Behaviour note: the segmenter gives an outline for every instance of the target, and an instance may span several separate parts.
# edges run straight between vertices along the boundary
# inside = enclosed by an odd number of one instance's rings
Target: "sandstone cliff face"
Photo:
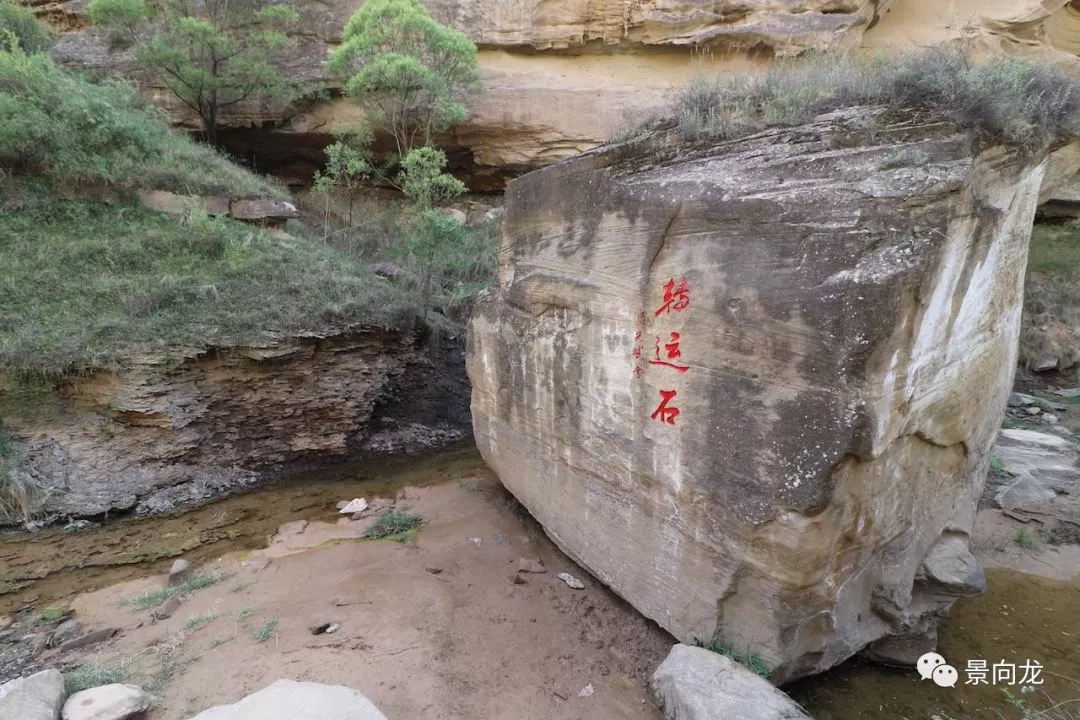
[[[45,515],[85,516],[114,511],[161,512],[186,502],[202,500],[257,482],[265,472],[289,463],[350,453],[415,450],[462,436],[469,420],[462,392],[429,396],[463,384],[452,348],[437,363],[408,336],[375,330],[324,337],[294,338],[269,347],[224,348],[132,357],[117,370],[76,378],[63,391],[70,412],[48,424],[5,421],[25,440],[23,447],[30,471],[45,489]]]
[[[447,141],[459,170],[469,173],[473,189],[498,188],[507,177],[567,158],[607,141],[613,134],[664,104],[671,89],[685,85],[695,74],[747,70],[777,57],[796,55],[807,50],[838,50],[860,47],[898,51],[963,40],[988,53],[1020,53],[1075,67],[1080,35],[1080,16],[1066,0],[962,0],[946,3],[925,0],[508,0],[425,0],[435,17],[467,34],[480,48],[479,62],[486,92],[470,100],[472,118]],[[339,100],[297,115],[282,128],[270,132],[261,126],[280,119],[280,109],[249,105],[235,108],[225,122],[239,131],[225,139],[259,168],[306,180],[323,161],[322,151],[336,125],[356,117],[352,104]],[[139,72],[127,53],[110,51],[102,35],[86,27],[83,12],[87,0],[24,0],[66,34],[54,52],[64,63],[137,77]],[[289,75],[329,83],[322,64],[359,1],[298,2],[303,20],[288,62]],[[194,127],[193,120],[166,92],[144,79],[148,92],[171,111],[178,122]]]
[[[937,620],[958,596],[981,590],[983,573],[966,549],[993,439],[1015,368],[1028,237],[1044,169],[998,148],[975,154],[967,138],[950,126],[910,124],[868,134],[851,114],[839,113],[802,127],[767,131],[744,139],[691,149],[666,136],[599,150],[523,177],[508,185],[498,282],[476,305],[467,353],[475,436],[484,458],[563,550],[683,642],[709,637],[765,657],[779,682],[827,669],[863,649],[878,657],[909,660],[933,645]]]

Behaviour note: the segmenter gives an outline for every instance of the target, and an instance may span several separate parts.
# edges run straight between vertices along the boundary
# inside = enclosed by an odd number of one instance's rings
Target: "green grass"
[[[196,591],[216,584],[232,576],[231,574],[205,574],[192,576],[180,584],[152,590],[130,598],[125,598],[120,601],[121,606],[129,606],[139,610],[148,609],[158,606],[170,597],[188,595]]]
[[[257,612],[254,608],[248,607],[240,610],[236,615],[236,621],[240,623]]]
[[[198,615],[194,615],[188,618],[183,627],[184,631],[191,631],[199,629],[208,625],[215,621],[220,616],[216,613],[208,612]]]
[[[752,652],[739,652],[730,646],[716,641],[703,641],[699,639],[694,642],[697,646],[725,656],[749,669],[760,676],[766,678],[770,675],[771,670],[765,660]]]
[[[130,659],[113,664],[100,663],[96,661],[79,665],[65,674],[65,688],[68,695],[84,690],[104,685],[127,682],[133,675],[134,669]]]
[[[636,129],[629,137],[641,137],[664,127],[675,127],[684,138],[733,139],[770,127],[802,125],[820,114],[848,107],[877,107],[885,112],[875,120],[867,117],[868,127],[904,115],[948,120],[989,144],[1003,143],[1036,153],[1053,143],[1068,140],[1080,134],[1080,85],[1068,75],[1052,67],[1014,58],[998,59],[981,64],[970,63],[959,51],[939,49],[897,56],[816,55],[780,62],[772,70],[752,76],[724,74],[712,79],[699,78],[678,94],[671,110]]]
[[[270,618],[253,633],[253,637],[257,643],[263,643],[271,638],[276,636],[277,632],[278,622],[277,618]]]
[[[1038,531],[1029,531],[1026,527],[1020,529],[1014,538],[1014,542],[1022,548],[1031,551],[1036,552],[1042,549],[1047,542],[1045,537]]]
[[[15,439],[0,425],[0,526],[16,524],[29,521],[33,518],[42,498],[42,494],[34,481],[25,470],[25,464],[15,445]],[[3,393],[0,393],[0,414],[3,413]]]
[[[405,509],[394,509],[383,513],[373,525],[364,533],[364,537],[370,539],[382,539],[386,538],[397,539],[405,539],[407,534],[421,526],[423,520],[417,515],[409,512]]]
[[[420,299],[373,275],[362,261],[314,241],[279,239],[238,221],[192,216],[185,222],[135,206],[115,206],[56,197],[39,181],[9,179],[3,202],[19,211],[0,213],[0,347],[0,366],[18,367],[26,374],[51,377],[85,368],[108,367],[127,354],[147,349],[161,351],[174,346],[241,345],[269,341],[280,335],[362,324],[406,326],[420,313]]]
[[[55,623],[68,615],[71,611],[67,608],[56,606],[51,606],[41,611],[38,615],[39,622],[49,624]]]
[[[1075,281],[1080,275],[1080,229],[1055,225],[1036,224],[1033,228],[1029,250],[1021,341],[1021,358],[1026,361],[1040,342],[1041,333],[1035,329],[1052,321],[1074,325],[1080,317],[1080,284]]]
[[[214,649],[220,646],[230,642],[235,639],[235,636],[228,637],[223,637],[215,638],[210,644],[209,648]]]

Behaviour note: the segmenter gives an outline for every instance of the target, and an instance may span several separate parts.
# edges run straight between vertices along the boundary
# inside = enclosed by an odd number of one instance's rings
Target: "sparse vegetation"
[[[41,499],[41,490],[25,470],[23,460],[16,449],[14,439],[4,427],[0,426],[0,526],[26,522],[32,519]],[[7,394],[0,392],[0,413],[5,410],[3,401]],[[4,379],[0,374],[0,383]]]
[[[128,658],[115,664],[108,664],[95,661],[79,665],[65,674],[65,688],[68,695],[84,690],[99,686],[117,683],[123,683],[130,679],[134,671],[132,664],[135,658]]]
[[[184,631],[191,631],[199,629],[208,625],[215,621],[220,616],[216,613],[209,612],[198,615],[190,616],[183,627]]]
[[[215,638],[210,644],[209,648],[214,649],[231,641],[235,639],[235,636],[231,636],[229,637],[223,637]]]
[[[38,615],[38,621],[47,624],[51,624],[56,622],[67,616],[71,611],[67,608],[59,606],[50,606],[41,611]]]
[[[236,615],[236,621],[241,622],[251,616],[256,612],[254,608],[250,607],[247,607],[240,610]]]
[[[142,610],[156,607],[169,598],[175,596],[186,596],[196,591],[216,584],[232,576],[231,574],[211,574],[192,575],[182,583],[174,586],[169,586],[149,591],[120,601],[121,605],[130,606],[137,610]]]
[[[1027,363],[1038,346],[1041,333],[1034,332],[1035,328],[1054,323],[1076,326],[1080,321],[1080,284],[1075,281],[1080,274],[1080,229],[1064,225],[1057,226],[1038,224],[1032,230],[1025,287],[1023,330],[1021,337],[1021,359]]]
[[[1001,482],[1010,476],[1001,457],[995,454],[991,457],[989,465],[989,472],[992,479],[996,482]]]
[[[257,643],[263,643],[276,636],[277,632],[278,622],[277,618],[270,618],[253,633],[253,637]]]
[[[384,512],[372,526],[365,532],[364,537],[371,539],[382,539],[387,538],[400,539],[412,531],[420,527],[422,523],[422,517],[403,509],[394,509]]]
[[[770,71],[754,76],[725,75],[714,79],[697,79],[679,94],[670,112],[638,129],[637,134],[673,124],[684,137],[732,139],[775,126],[793,126],[807,122],[815,116],[841,108],[858,106],[879,107],[885,120],[899,112],[948,119],[986,143],[1005,143],[1033,152],[1080,134],[1080,83],[1053,67],[1015,58],[993,60],[979,65],[970,62],[958,51],[940,49],[897,57],[825,55],[782,62]]]
[[[1042,549],[1045,545],[1047,541],[1045,536],[1038,530],[1033,530],[1023,527],[1017,533],[1014,539],[1015,543],[1025,550],[1036,552]]]
[[[704,641],[699,639],[694,642],[697,646],[725,656],[751,670],[762,677],[768,678],[771,671],[766,661],[759,656],[749,651],[745,652],[740,652],[728,645],[714,640],[710,641]]]

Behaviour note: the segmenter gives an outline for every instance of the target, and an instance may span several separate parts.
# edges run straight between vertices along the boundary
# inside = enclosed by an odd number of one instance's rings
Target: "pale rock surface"
[[[699,647],[677,644],[652,676],[651,687],[668,720],[809,720],[809,716],[790,698],[762,677],[725,656]]]
[[[387,720],[374,704],[358,691],[344,686],[333,686],[310,682],[299,682],[282,679],[234,704],[218,706],[201,712],[189,720]]]
[[[684,643],[703,637],[751,649],[770,663],[776,683],[826,670],[881,638],[904,639],[903,659],[933,646],[936,623],[957,596],[980,591],[979,575],[964,552],[1015,367],[1027,244],[1044,167],[998,148],[975,154],[967,136],[946,124],[911,124],[868,134],[854,112],[839,112],[798,128],[771,130],[735,141],[692,147],[668,135],[600,150],[520,178],[508,186],[497,282],[475,302],[468,352],[475,439],[485,460],[567,554]],[[950,538],[947,564],[930,552],[944,537]],[[875,648],[879,657],[893,657],[886,643]],[[899,156],[922,158],[897,167]]]
[[[183,584],[188,578],[190,573],[190,563],[186,559],[178,558],[173,563],[168,574],[167,583],[168,586],[175,586]]]
[[[278,222],[298,217],[299,213],[297,209],[292,203],[282,199],[259,197],[261,198],[245,198],[232,201],[229,206],[229,212],[234,218],[247,221],[265,221]]]
[[[1048,507],[1049,502],[1058,505],[1076,505],[1076,511],[1080,513],[1080,456],[1071,440],[1055,435],[1024,429],[1013,428],[1001,430],[993,453],[1001,460],[1004,471],[1013,479],[995,494],[995,501],[999,507],[1011,510],[1046,510],[1056,515],[1056,509]],[[1061,491],[1060,499],[1056,489]]]
[[[68,698],[63,707],[62,720],[128,720],[139,716],[150,708],[152,699],[150,695],[137,686],[128,684],[110,684],[77,692]]]
[[[55,720],[59,718],[65,695],[65,687],[63,675],[57,669],[48,669],[25,678],[15,679],[0,685],[0,717],[4,720]]]

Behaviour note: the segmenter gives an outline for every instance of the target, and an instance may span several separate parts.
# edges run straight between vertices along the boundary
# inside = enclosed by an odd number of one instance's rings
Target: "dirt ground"
[[[122,634],[94,652],[42,660],[122,665],[133,672],[132,679],[161,689],[161,703],[149,715],[150,720],[180,720],[212,705],[233,702],[281,677],[345,685],[361,690],[390,718],[557,719],[656,719],[662,717],[646,687],[648,678],[675,641],[596,582],[558,551],[489,473],[433,487],[406,489],[399,501],[424,518],[424,526],[407,541],[359,539],[370,520],[287,524],[265,550],[230,554],[198,570],[231,576],[192,594],[169,619],[152,623],[150,610],[137,611],[123,601],[164,585],[163,576],[128,582],[78,597],[70,604],[85,629],[120,627]],[[513,582],[521,558],[541,558],[548,572],[524,576],[524,585]],[[554,576],[566,570],[585,583],[585,590],[573,590]],[[335,634],[313,635],[310,628],[328,621],[342,626]]]

